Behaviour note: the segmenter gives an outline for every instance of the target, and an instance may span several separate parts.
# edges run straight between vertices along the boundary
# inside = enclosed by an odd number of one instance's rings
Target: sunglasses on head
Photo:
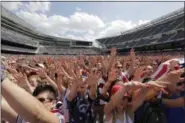
[[[185,82],[180,82],[176,84],[178,85],[176,86],[183,86],[181,85],[185,84]]]
[[[51,102],[55,99],[51,98],[38,98],[39,101],[43,103],[44,102]]]

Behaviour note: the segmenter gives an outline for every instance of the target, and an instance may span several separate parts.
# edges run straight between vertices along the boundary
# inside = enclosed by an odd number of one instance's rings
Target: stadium
[[[184,36],[184,8],[174,11],[168,14],[158,18],[148,23],[127,31],[121,33],[121,35],[111,37],[107,37],[95,40],[99,45],[98,47],[93,45],[93,41],[89,42],[90,41],[83,41],[70,39],[60,38],[44,34],[41,32],[36,30],[36,28],[31,25],[27,23],[2,6],[1,7],[1,52],[7,54],[37,54],[60,55],[75,55],[79,54],[92,55],[103,54],[108,53],[110,48],[115,47],[118,49],[119,54],[123,54],[127,52],[132,48],[139,52],[147,51],[150,52],[158,52],[162,51],[165,52],[178,51],[185,47]]]
[[[99,54],[100,50],[100,49],[97,48],[92,46],[92,42],[68,39],[51,36],[44,34],[43,33],[38,31],[31,25],[27,23],[8,10],[2,6],[1,7],[2,9],[1,14],[1,53],[10,54],[39,54],[60,55],[71,55],[82,54],[83,52],[88,55],[92,55]]]
[[[13,2],[12,6],[8,3],[1,6],[1,91],[2,89],[1,108],[2,114],[1,119],[1,123],[101,123],[185,123],[184,115],[185,115],[184,101],[185,91],[185,74],[184,70],[185,64],[184,58],[185,42],[185,18],[184,7],[178,5],[178,10],[170,8],[176,11],[169,12],[169,10],[163,8],[162,4],[144,4],[136,10],[147,10],[152,9],[149,5],[154,6],[159,9],[158,5],[162,5],[160,10],[155,10],[157,16],[164,15],[153,20],[152,16],[156,16],[150,11],[145,14],[136,11],[140,17],[135,17],[130,10],[134,10],[128,4],[120,5],[115,7],[115,12],[109,5],[113,8],[113,3],[105,4],[105,9],[98,2],[94,4],[85,3],[81,10],[76,2],[75,7],[71,3],[60,4],[52,2],[52,8],[50,2],[35,2],[23,3],[22,0],[19,4]],[[95,8],[102,14],[102,10],[109,14],[105,18],[111,15],[111,11],[116,20],[106,20],[100,15],[89,12],[88,14],[83,11],[83,7],[94,9]],[[127,10],[119,11],[123,17],[115,17],[120,8],[127,8]],[[68,13],[69,5],[72,7],[73,14]],[[126,15],[133,20],[127,20]],[[174,5],[174,2],[168,5]],[[51,6],[52,11],[49,10]],[[27,14],[24,13],[24,9]],[[101,9],[100,11],[97,6]],[[163,15],[165,13],[169,14]]]

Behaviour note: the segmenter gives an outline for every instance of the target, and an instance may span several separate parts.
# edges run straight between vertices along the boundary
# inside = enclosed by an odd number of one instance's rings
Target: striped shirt
[[[156,71],[151,77],[153,80],[157,80],[157,79],[161,78],[169,72],[170,68],[169,69],[170,63],[171,60],[168,60],[168,61],[161,63],[159,67],[158,67]]]
[[[122,72],[120,76],[122,81],[125,82],[129,82],[129,80],[130,74],[129,76],[127,72]]]

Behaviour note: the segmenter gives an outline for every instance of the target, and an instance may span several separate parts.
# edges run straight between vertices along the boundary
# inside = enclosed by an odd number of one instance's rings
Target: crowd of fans
[[[184,56],[178,53],[174,54],[140,55],[136,55],[134,49],[131,49],[130,54],[126,56],[117,56],[117,52],[115,48],[112,48],[109,56],[83,56],[45,56],[7,55],[1,56],[1,78],[2,100],[1,104],[2,114],[2,122],[17,123],[99,123],[185,123],[184,94],[185,90],[184,71]]]

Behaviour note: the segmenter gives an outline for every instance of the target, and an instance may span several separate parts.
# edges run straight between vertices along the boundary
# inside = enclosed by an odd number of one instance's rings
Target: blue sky
[[[65,16],[69,16],[70,15],[79,8],[80,9],[86,12],[94,14],[99,16],[100,17],[110,21],[117,19],[122,19],[131,20],[135,22],[136,22],[141,19],[142,20],[149,20],[154,19],[158,17],[168,13],[171,11],[176,10],[176,9],[184,6],[183,3],[184,2],[52,2],[51,8],[52,12],[51,10],[48,14],[50,15],[55,14],[61,14]]]
[[[173,11],[178,9],[184,6],[184,2],[51,2],[9,2],[8,3],[4,2],[3,5],[18,16],[22,18],[26,21],[37,27],[38,30],[48,34],[58,36],[58,37],[69,38],[84,40],[88,40],[92,41],[98,38],[116,35],[118,35],[123,31],[133,28],[137,26],[148,22],[154,19]]]

